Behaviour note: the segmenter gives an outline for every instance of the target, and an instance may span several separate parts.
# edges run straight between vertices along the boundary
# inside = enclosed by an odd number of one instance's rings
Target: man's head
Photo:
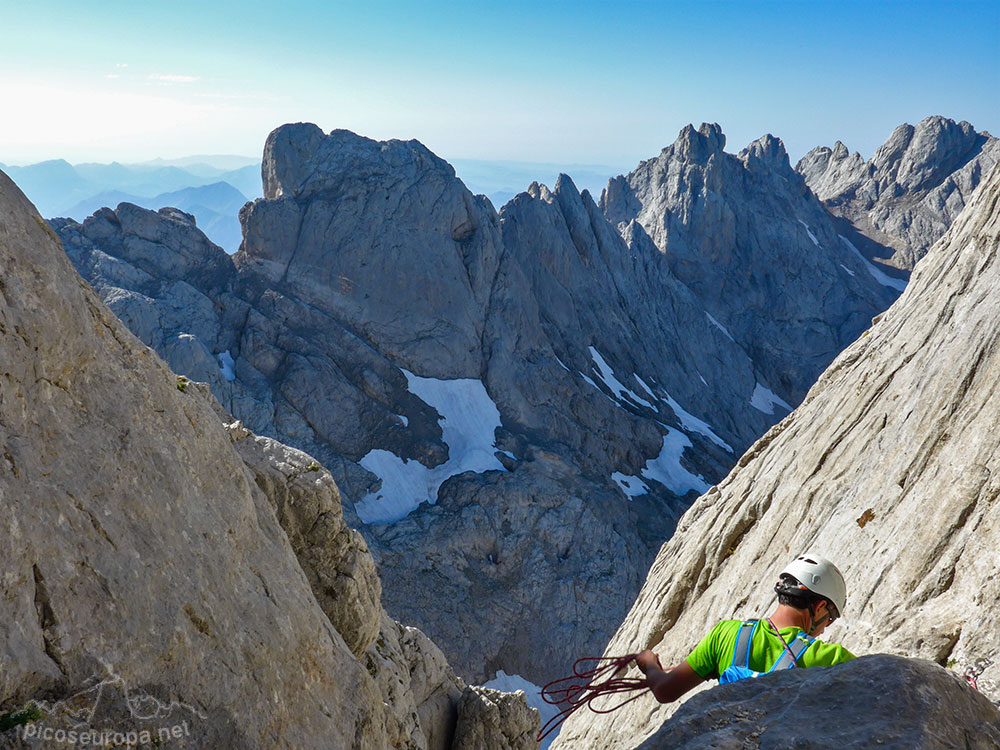
[[[843,576],[834,564],[825,557],[811,553],[806,553],[789,564],[781,573],[774,590],[778,595],[779,603],[800,610],[808,610],[812,624],[808,631],[812,634],[818,634],[838,617],[846,604],[846,586]]]

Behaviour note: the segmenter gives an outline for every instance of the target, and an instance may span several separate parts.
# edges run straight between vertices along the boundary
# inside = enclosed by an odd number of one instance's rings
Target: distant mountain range
[[[136,164],[112,164],[85,163],[73,165],[60,159],[23,166],[0,166],[21,187],[44,217],[67,217],[81,221],[102,206],[114,207],[125,201],[147,208],[176,207],[194,215],[200,227],[211,240],[229,252],[235,252],[241,242],[237,212],[247,201],[262,195],[259,161],[243,156],[194,156],[173,160],[158,160]]]

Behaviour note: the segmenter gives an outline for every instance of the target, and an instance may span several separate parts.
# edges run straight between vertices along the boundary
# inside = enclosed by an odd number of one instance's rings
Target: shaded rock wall
[[[663,255],[672,272],[749,355],[759,380],[787,402],[796,405],[821,372],[897,295],[898,290],[876,279],[839,236],[828,213],[789,164],[782,142],[768,134],[735,155],[724,153],[725,137],[717,124],[702,124],[698,130],[686,125],[674,143],[627,175],[611,179],[601,198],[601,207],[608,220],[623,230],[633,221],[641,225]]]

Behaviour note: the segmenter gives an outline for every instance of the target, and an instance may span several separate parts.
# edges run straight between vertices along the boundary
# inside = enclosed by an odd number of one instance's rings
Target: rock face
[[[757,680],[746,680],[703,692],[686,702],[669,721],[640,746],[644,750],[691,750],[708,747],[799,748],[813,750],[831,747],[862,750],[876,746],[904,750],[989,750],[1000,746],[1000,710],[954,674],[928,661],[881,655],[864,657],[837,667],[787,671]]]
[[[877,244],[863,247],[877,263],[909,270],[945,232],[964,207],[969,197],[994,164],[1000,161],[1000,140],[985,132],[979,133],[967,122],[957,123],[940,115],[921,120],[916,126],[901,124],[867,163],[856,151],[853,155],[839,140],[833,147],[817,147],[800,160],[795,169],[834,215],[851,223],[867,238]],[[889,252],[880,251],[877,245],[883,245]]]
[[[699,499],[681,520],[676,534],[661,550],[635,605],[608,647],[608,653],[629,653],[651,645],[667,663],[682,659],[717,619],[764,615],[773,604],[772,581],[791,555],[810,548],[838,562],[849,584],[845,616],[824,636],[860,654],[876,651],[925,658],[976,676],[984,696],[1000,701],[1000,652],[995,635],[1000,629],[1000,565],[995,551],[1000,545],[997,423],[1000,405],[993,393],[1000,368],[1000,327],[995,290],[1000,282],[1000,167],[994,167],[951,228],[919,264],[905,293],[862,337],[839,356],[811,390],[802,405],[751,447],[726,479]],[[670,709],[653,710],[651,699],[633,704],[610,718],[585,716],[571,718],[559,738],[564,747],[636,747],[660,726]]]
[[[838,233],[825,209],[791,168],[782,142],[768,134],[734,156],[724,152],[725,137],[717,124],[703,124],[698,131],[689,125],[658,157],[642,162],[631,174],[612,179],[600,200],[607,219],[625,230],[631,222],[638,222],[663,254],[672,272],[750,356],[759,380],[787,402],[797,404],[818,375],[838,353],[868,326],[871,318],[889,305],[905,283],[874,270]]]
[[[222,410],[208,390],[175,375],[114,317],[72,268],[54,233],[6,176],[0,173],[0,449],[0,511],[6,533],[0,552],[3,569],[0,626],[0,708],[5,712],[27,700],[44,701],[48,729],[87,730],[81,709],[115,697],[114,731],[157,731],[157,725],[185,725],[178,747],[240,747],[449,748],[459,715],[458,703],[465,688],[427,637],[384,616],[373,562],[361,537],[343,524],[338,493],[329,473],[307,455],[219,420]],[[152,261],[176,263],[179,275],[191,268],[183,257],[155,258],[154,248],[137,243],[132,251],[149,250]],[[518,718],[527,710],[521,697],[502,700]],[[25,734],[24,744],[33,747],[46,741]]]
[[[540,727],[540,723],[537,712],[527,709],[517,695],[480,687],[469,687],[463,694],[460,706],[461,716],[456,731],[453,750],[476,750],[487,747],[502,747],[514,750],[534,750],[539,746],[535,739]]]

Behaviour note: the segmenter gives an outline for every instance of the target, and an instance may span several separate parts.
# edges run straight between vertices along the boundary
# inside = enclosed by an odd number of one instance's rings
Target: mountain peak
[[[780,139],[769,133],[752,142],[740,153],[740,157],[749,164],[752,160],[756,160],[764,163],[775,169],[792,171],[784,144]]]
[[[678,157],[698,163],[705,163],[714,154],[722,153],[726,140],[721,128],[717,123],[703,123],[696,131],[691,123],[682,128],[673,146],[673,153]]]

